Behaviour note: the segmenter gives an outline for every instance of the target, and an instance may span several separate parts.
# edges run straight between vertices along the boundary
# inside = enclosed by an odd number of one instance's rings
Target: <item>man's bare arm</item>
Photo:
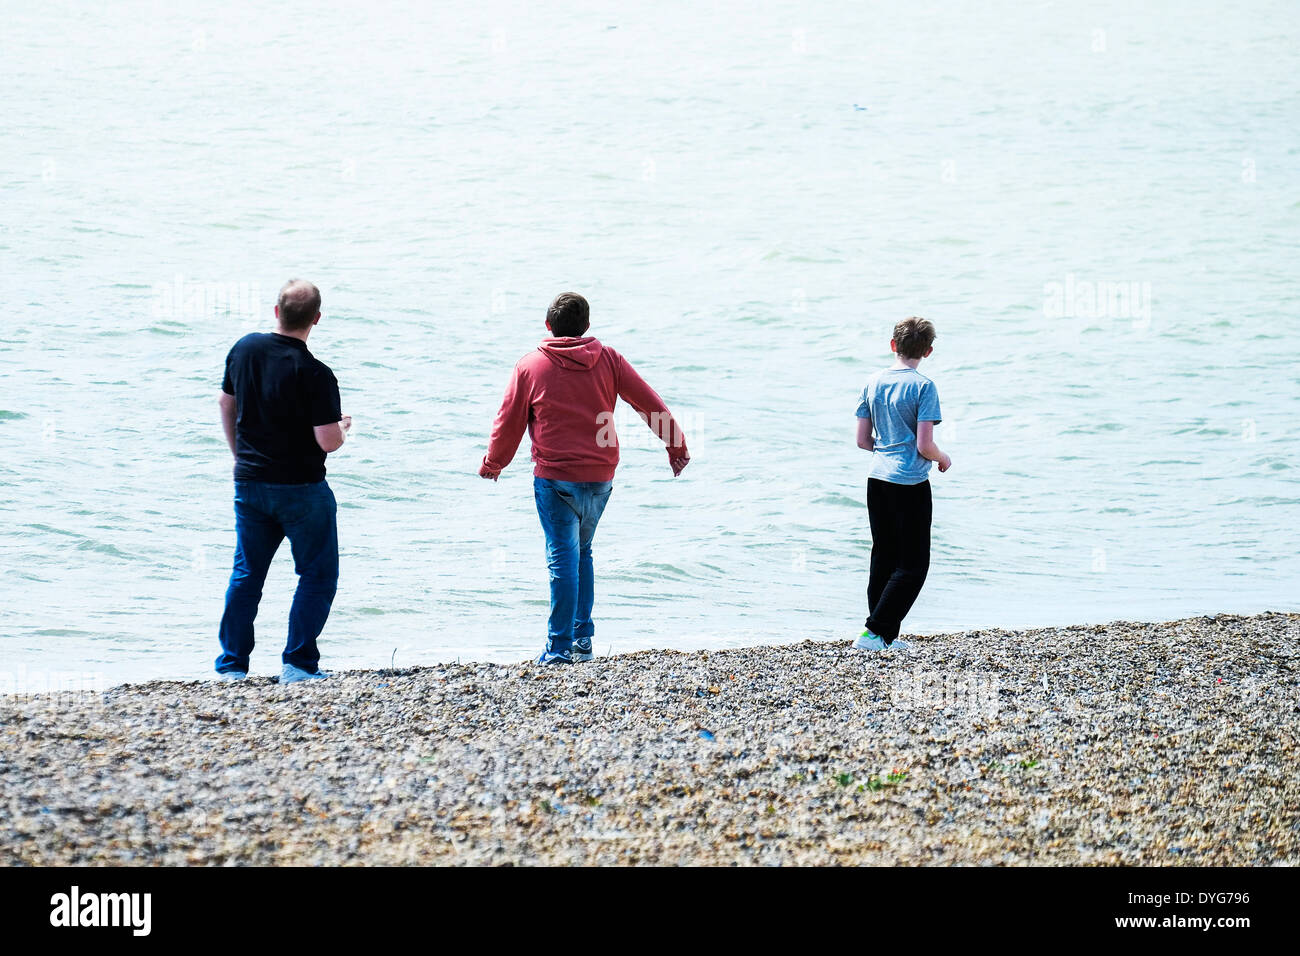
[[[873,425],[871,418],[857,418],[857,446],[862,449],[869,451],[874,451]]]
[[[338,422],[325,425],[314,426],[314,433],[316,441],[319,447],[328,454],[336,451],[343,446],[346,439],[346,435],[352,424],[351,416],[345,416]]]
[[[219,404],[224,434],[233,457],[237,456],[236,429],[237,409],[237,400],[234,396],[222,391],[219,398]]]
[[[918,453],[924,458],[937,463],[940,472],[946,472],[952,465],[950,456],[943,452],[934,441],[934,421],[922,421],[917,423],[917,445]]]

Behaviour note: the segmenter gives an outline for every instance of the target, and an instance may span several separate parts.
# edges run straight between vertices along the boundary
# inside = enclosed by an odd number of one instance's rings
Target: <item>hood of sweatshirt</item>
[[[598,361],[603,349],[602,345],[595,337],[586,336],[582,337],[555,337],[543,339],[537,348],[553,363],[563,368],[578,370],[591,369]]]

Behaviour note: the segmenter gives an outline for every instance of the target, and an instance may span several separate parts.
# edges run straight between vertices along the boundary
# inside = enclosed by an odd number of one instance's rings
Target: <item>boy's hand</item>
[[[493,481],[497,481],[500,475],[500,470],[492,470],[487,467],[486,463],[480,465],[479,474],[482,478],[489,479]]]
[[[952,464],[952,458],[946,453],[944,453],[937,463],[939,471],[942,473],[948,471]]]
[[[684,452],[681,456],[676,456],[669,454],[670,465],[673,471],[674,477],[679,476],[686,467],[690,460],[689,454]]]

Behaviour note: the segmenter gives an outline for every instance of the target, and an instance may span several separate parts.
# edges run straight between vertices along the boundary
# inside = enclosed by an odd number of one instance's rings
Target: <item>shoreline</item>
[[[216,675],[209,663],[203,670],[179,676],[104,677],[104,672],[87,666],[80,669],[33,666],[20,662],[7,672],[7,680],[0,681],[0,702],[37,699],[60,695],[99,695],[132,688],[200,685],[214,681]],[[937,630],[899,634],[902,638],[922,640],[990,634],[1009,635],[1140,626],[1155,627],[1192,622],[1284,616],[1300,617],[1300,607],[1233,610],[1223,612],[1191,613],[1183,617],[1155,620],[1116,619],[1105,621],[973,627],[965,630]],[[505,659],[477,659],[461,654],[425,663],[397,664],[390,666],[332,666],[328,639],[320,666],[332,676],[391,675],[469,666],[508,668],[530,665],[541,643],[520,652],[521,656]],[[604,653],[597,644],[597,663],[639,654],[711,654],[737,650],[774,649],[805,643],[824,644],[851,643],[859,631],[860,623],[829,638],[829,629],[814,636],[784,641],[686,649],[663,646],[649,646]],[[259,650],[254,670],[250,671],[250,683],[277,683],[280,667],[278,651],[269,650],[264,654]],[[50,684],[52,678],[66,686],[49,689],[32,686]]]
[[[1274,865],[1300,862],[1300,696],[1300,613],[1271,613],[918,636],[910,652],[853,653],[847,640],[693,652],[645,650],[564,668],[472,663],[337,673],[330,680],[283,687],[267,676],[232,685],[200,680],[127,683],[76,700],[53,694],[0,698],[0,796],[3,864],[405,864],[409,863],[1006,864]]]

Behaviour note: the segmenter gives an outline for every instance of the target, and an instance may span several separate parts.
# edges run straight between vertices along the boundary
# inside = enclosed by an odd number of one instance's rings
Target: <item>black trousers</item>
[[[898,637],[901,624],[920,592],[928,573],[930,558],[930,537],[932,514],[931,486],[928,480],[915,485],[899,485],[871,477],[868,482],[868,504],[872,541],[868,594],[869,614],[865,627],[889,643]]]

